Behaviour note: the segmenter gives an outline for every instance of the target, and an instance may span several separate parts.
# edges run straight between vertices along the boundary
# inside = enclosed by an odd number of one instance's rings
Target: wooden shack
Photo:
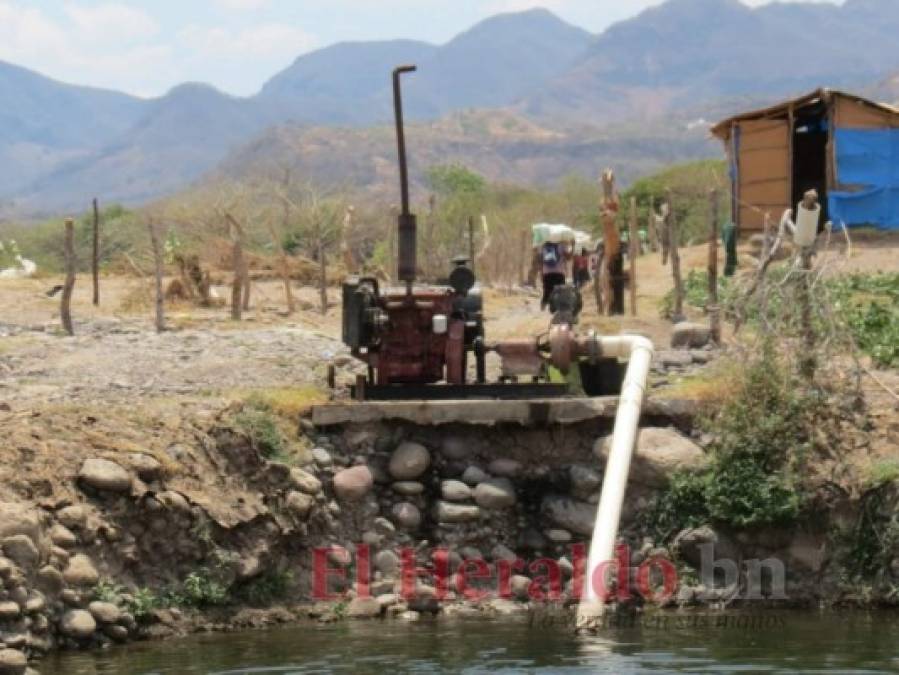
[[[762,230],[766,212],[776,224],[786,208],[793,208],[806,190],[817,189],[825,211],[823,219],[852,226],[871,225],[886,229],[899,229],[899,109],[840,91],[821,89],[770,107],[740,114],[721,121],[712,128],[712,133],[724,142],[728,159],[732,189],[732,218],[742,232]]]

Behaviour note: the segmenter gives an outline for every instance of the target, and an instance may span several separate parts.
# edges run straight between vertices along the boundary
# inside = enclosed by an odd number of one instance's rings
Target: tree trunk
[[[709,313],[711,340],[714,344],[720,344],[721,334],[720,311],[718,293],[718,206],[718,191],[713,188],[710,192],[710,221],[708,245],[708,304],[707,309]]]
[[[74,335],[74,330],[70,306],[75,283],[76,267],[76,261],[74,247],[74,220],[68,217],[65,221],[64,243],[65,263],[65,279],[61,299],[60,314],[62,327],[69,336]]]
[[[632,316],[637,316],[637,258],[639,257],[640,247],[638,228],[637,205],[635,196],[630,198],[629,246],[630,270],[630,306]]]
[[[800,306],[800,317],[803,347],[800,362],[800,372],[809,381],[814,379],[816,368],[816,359],[815,355],[816,339],[813,323],[813,316],[811,302],[811,278],[813,247],[805,247],[801,250],[800,257],[801,277],[799,281],[798,292],[798,302]]]
[[[249,271],[246,256],[242,256],[243,267],[242,272],[242,310],[248,310],[250,306],[251,286],[249,275]]]
[[[475,249],[474,226],[474,216],[468,216],[468,233],[469,265],[474,272],[475,266]]]
[[[667,220],[668,224],[667,229],[669,240],[669,245],[675,296],[672,320],[675,324],[686,319],[683,310],[684,296],[684,289],[681,274],[679,254],[679,238],[678,225],[675,216],[670,188],[666,193],[666,202],[668,206]]]
[[[287,254],[273,224],[269,221],[268,226],[269,234],[278,256],[280,271],[284,288],[286,305],[288,314],[293,314],[296,309],[291,287],[290,270],[289,262]]]
[[[327,277],[326,258],[322,232],[319,224],[318,249],[319,261],[320,265],[319,276],[320,306],[320,311],[323,316],[327,313]]]
[[[155,326],[158,333],[165,332],[164,297],[163,284],[164,262],[162,246],[160,242],[159,233],[153,221],[149,220],[148,225],[154,261],[155,291]]]
[[[236,321],[240,321],[242,317],[242,302],[243,298],[242,287],[244,276],[243,243],[243,235],[242,228],[238,222],[228,214],[225,214],[230,226],[232,241],[232,258],[233,276],[231,300],[231,318]]]
[[[341,254],[347,274],[352,275],[356,274],[357,268],[357,263],[354,255],[349,243],[348,237],[351,230],[355,208],[350,204],[345,210],[340,240],[340,250]]]
[[[92,204],[93,208],[92,266],[92,271],[93,291],[92,302],[94,306],[99,306],[99,212],[98,201],[95,197]]]
[[[650,250],[654,253],[659,250],[659,234],[657,229],[657,225],[655,217],[654,202],[654,198],[650,197],[647,224],[647,232],[649,239]]]
[[[669,213],[672,205],[667,200],[662,202],[662,212],[660,216],[655,218],[659,228],[659,232],[661,243],[661,264],[664,266],[668,264],[670,249],[670,222]]]
[[[611,169],[606,169],[601,176],[602,192],[601,217],[604,239],[604,250],[603,263],[600,275],[604,313],[611,315],[615,310],[615,295],[613,291],[613,268],[620,252],[620,239],[616,219],[619,206],[614,184],[614,174]]]

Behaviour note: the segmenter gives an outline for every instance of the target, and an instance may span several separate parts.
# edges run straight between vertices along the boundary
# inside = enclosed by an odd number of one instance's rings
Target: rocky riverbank
[[[288,458],[269,458],[257,438],[240,425],[240,406],[188,418],[150,441],[143,452],[123,450],[125,441],[101,453],[65,442],[39,460],[27,451],[29,443],[49,443],[48,432],[63,421],[45,413],[28,420],[26,433],[14,434],[29,474],[8,483],[20,489],[0,505],[0,642],[0,673],[24,672],[25,662],[53,649],[78,649],[196,630],[218,630],[308,619],[324,621],[387,616],[409,621],[434,613],[459,616],[509,616],[549,604],[562,607],[571,602],[578,544],[589,543],[607,444],[595,422],[540,428],[375,424],[316,429],[306,420],[301,426],[302,450]],[[854,518],[854,500],[847,499],[822,516],[818,526],[728,534],[707,526],[680,531],[667,548],[649,536],[645,515],[675,469],[699,469],[707,460],[699,439],[672,426],[642,429],[620,532],[631,547],[633,597],[640,602],[637,568],[648,560],[669,560],[680,581],[663,606],[728,605],[737,601],[746,575],[709,584],[699,577],[703,545],[711,544],[716,557],[736,561],[775,558],[786,566],[785,598],[765,597],[773,605],[850,601],[840,590],[829,521]],[[464,562],[468,588],[460,589],[454,578],[445,593],[438,580],[441,564],[454,573]],[[326,599],[316,597],[316,549],[325,563]],[[361,549],[369,554],[368,593],[358,590]],[[97,447],[102,424],[85,420]],[[402,573],[411,565],[418,570],[412,583]],[[134,430],[123,426],[117,430],[124,439]],[[896,509],[896,495],[881,507]]]

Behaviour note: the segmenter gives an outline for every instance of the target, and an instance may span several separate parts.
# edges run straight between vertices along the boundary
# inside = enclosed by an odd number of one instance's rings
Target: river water
[[[899,673],[899,613],[798,613],[780,614],[708,616],[669,614],[605,628],[598,636],[576,637],[566,625],[529,621],[424,621],[412,624],[395,621],[350,622],[333,625],[305,625],[228,634],[205,634],[167,642],[140,643],[96,653],[70,653],[51,658],[40,664],[42,674],[89,675],[102,674],[153,675],[189,675],[193,674],[246,675],[333,673],[613,673],[617,675],[649,673]]]

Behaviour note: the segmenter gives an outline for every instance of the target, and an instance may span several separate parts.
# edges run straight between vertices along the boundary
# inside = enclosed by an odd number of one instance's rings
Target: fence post
[[[637,201],[635,197],[631,197],[630,202],[629,245],[630,271],[630,296],[631,316],[637,316],[637,260],[640,250],[640,246],[638,230]]]
[[[165,332],[164,298],[163,285],[164,263],[162,247],[159,237],[159,233],[153,220],[149,219],[148,225],[154,261],[155,301],[155,326],[158,333]]]
[[[235,219],[228,214],[226,217],[230,225],[232,241],[232,259],[233,275],[231,305],[231,318],[236,321],[240,321],[242,317],[242,302],[243,298],[242,287],[244,276],[243,245],[243,234],[242,229]]]
[[[60,314],[62,326],[66,333],[70,336],[74,335],[74,330],[70,306],[76,278],[76,263],[74,247],[74,222],[72,218],[67,218],[64,225],[65,229],[64,235],[65,279],[61,299]]]
[[[666,188],[667,218],[667,229],[669,240],[670,256],[675,294],[675,299],[672,319],[674,324],[685,320],[683,309],[684,297],[684,292],[680,266],[679,249],[679,237],[678,224],[675,216],[671,190]]]
[[[718,191],[713,188],[709,192],[710,204],[710,221],[708,245],[708,308],[710,324],[711,341],[715,344],[720,344],[721,334],[720,311],[718,293],[718,222],[719,214]]]
[[[92,302],[94,306],[99,306],[99,228],[100,222],[98,201],[95,197],[92,204],[93,208],[93,226],[92,249],[92,270],[93,292]]]

